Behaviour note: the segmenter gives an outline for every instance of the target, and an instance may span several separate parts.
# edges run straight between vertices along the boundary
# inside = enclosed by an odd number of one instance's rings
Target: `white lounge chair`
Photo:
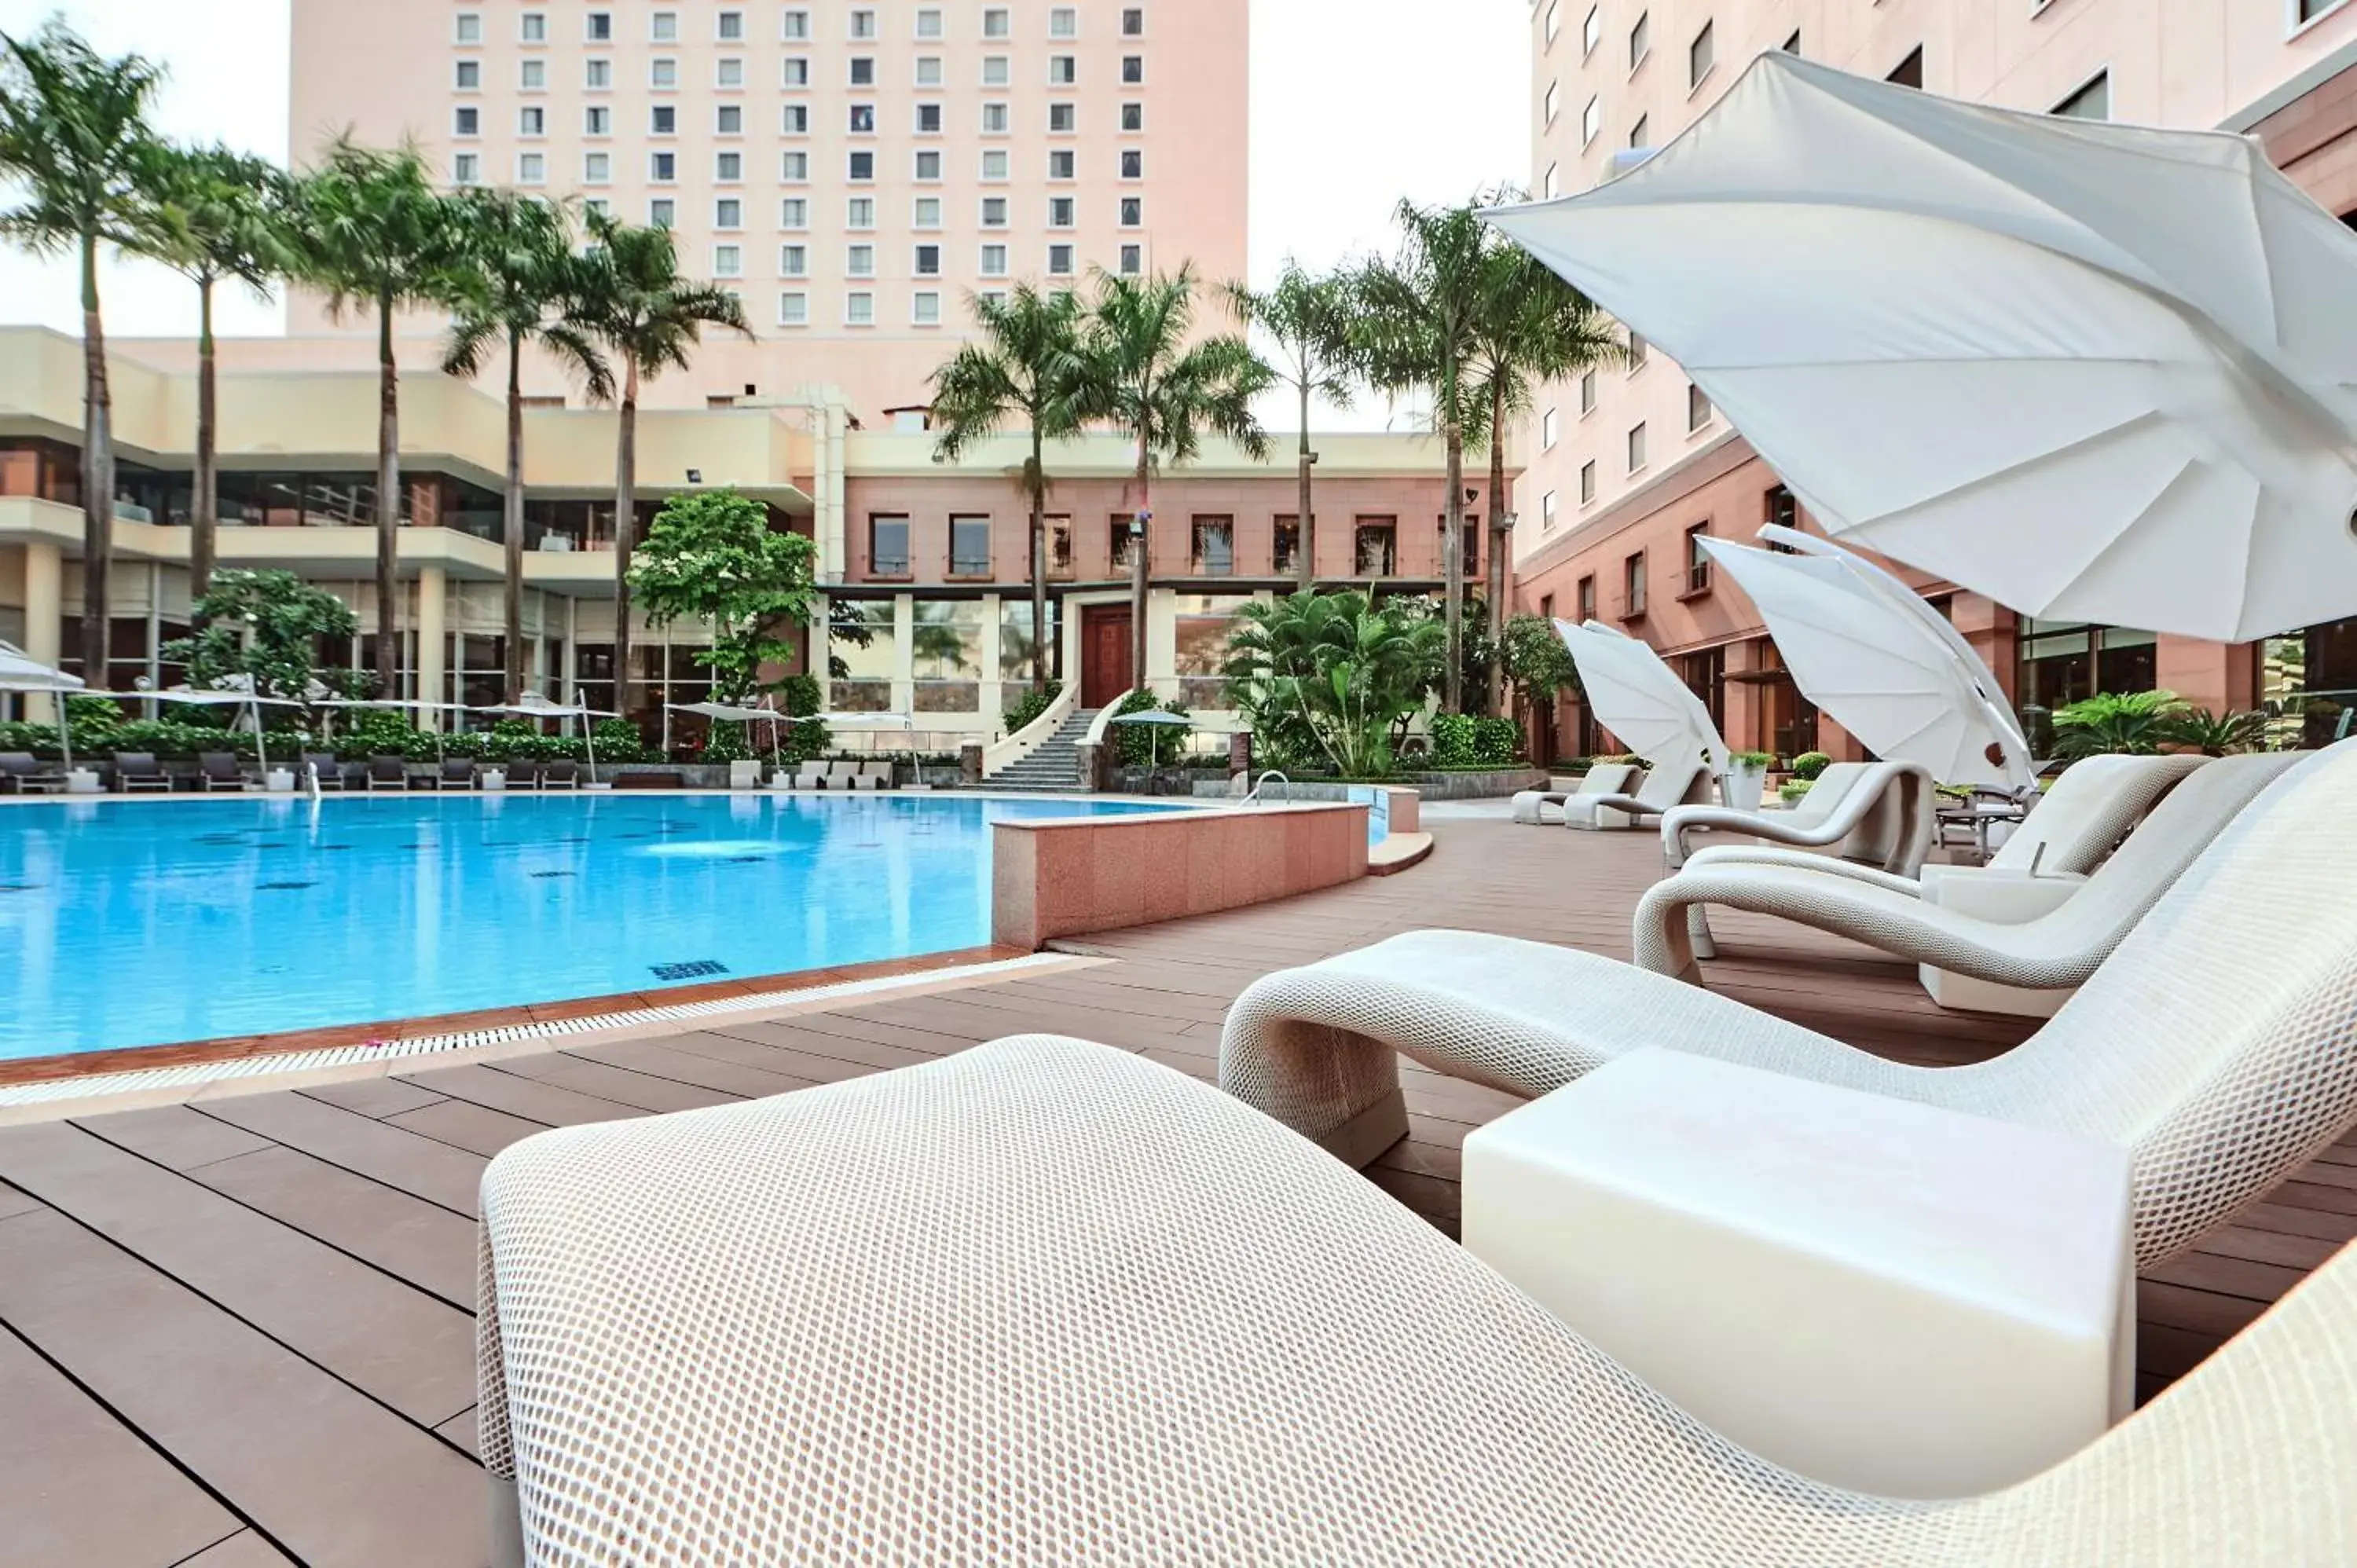
[[[2201,854],[2273,780],[2300,761],[2304,753],[2277,753],[2222,758],[2201,768],[2178,787],[2085,882],[2038,918],[2011,923],[1981,918],[1925,900],[1911,883],[1889,887],[1857,877],[1856,866],[1833,874],[1815,865],[1692,865],[1650,888],[1637,904],[1632,934],[1636,962],[1645,969],[1701,983],[1688,911],[1705,904],[1772,915],[1846,936],[1936,969],[2001,985],[2050,990],[2080,985]]]
[[[845,759],[830,762],[824,787],[830,789],[839,789],[848,791],[855,788],[859,766],[856,761]]]
[[[2230,1218],[2357,1121],[2357,741],[2308,757],[2218,835],[2051,1020],[2018,1048],[1976,1066],[1922,1068],[1889,1061],[1695,986],[1578,950],[1474,932],[1415,931],[1254,983],[1230,1009],[1221,1047],[1221,1086],[1353,1164],[1363,1164],[1407,1133],[1397,1057],[1512,1093],[1538,1096],[1639,1047],[1664,1047],[1995,1118],[2110,1138],[2130,1150],[2135,1166],[2137,1257],[2148,1268]],[[2227,763],[2196,772],[2113,860],[2115,865],[2184,799]]]
[[[1587,830],[1629,830],[1647,825],[1667,811],[1681,804],[1708,801],[1713,792],[1712,773],[1705,762],[1664,763],[1651,768],[1635,791],[1611,794],[1577,794],[1566,798],[1562,806],[1565,827]]]
[[[2157,1568],[2349,1563],[2357,1541],[2357,1256],[2343,1254],[2148,1407],[2043,1475],[1987,1495],[1932,1502],[1891,1500],[1818,1484],[1750,1455],[1663,1398],[1397,1201],[1273,1122],[1157,1063],[1074,1041],[1031,1036],[973,1048],[941,1062],[730,1106],[544,1132],[501,1152],[482,1179],[479,1451],[491,1478],[495,1563],[1067,1563],[1121,1568],[1172,1563],[1585,1564],[1598,1568],[2025,1568],[2117,1563]]]
[[[890,761],[872,761],[860,764],[854,779],[855,788],[864,790],[873,790],[889,787],[892,783],[894,766]]]
[[[1638,769],[1632,765],[1619,763],[1594,763],[1573,790],[1530,790],[1517,792],[1511,800],[1512,821],[1523,824],[1561,825],[1566,800],[1570,798],[1623,793],[1631,778]]]

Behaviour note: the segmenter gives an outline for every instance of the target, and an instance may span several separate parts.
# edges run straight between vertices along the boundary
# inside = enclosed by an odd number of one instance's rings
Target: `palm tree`
[[[216,348],[213,328],[214,287],[221,282],[238,282],[265,298],[270,283],[291,264],[283,217],[286,187],[285,177],[272,163],[220,146],[187,147],[160,145],[151,149],[140,181],[148,204],[143,218],[140,249],[196,284],[199,301],[198,413],[191,515],[190,565],[192,600],[202,600],[209,587],[215,563],[218,499]]]
[[[1265,457],[1270,445],[1251,404],[1274,381],[1273,373],[1241,336],[1224,335],[1190,339],[1197,280],[1189,264],[1174,273],[1143,279],[1097,273],[1096,296],[1083,327],[1082,350],[1088,413],[1129,433],[1135,438],[1136,504],[1132,546],[1132,679],[1137,688],[1146,685],[1146,600],[1151,537],[1150,475],[1158,462],[1182,463],[1194,457],[1207,431],[1233,439],[1256,460]]]
[[[1462,712],[1463,598],[1463,456],[1469,428],[1476,424],[1469,378],[1478,359],[1493,251],[1507,242],[1478,217],[1475,205],[1433,209],[1403,200],[1396,212],[1404,244],[1394,258],[1367,263],[1353,279],[1359,340],[1369,381],[1388,392],[1425,389],[1434,397],[1433,424],[1443,438],[1448,481],[1443,550],[1447,658],[1445,700],[1449,712]]]
[[[1507,617],[1508,569],[1512,544],[1507,531],[1504,434],[1510,417],[1529,412],[1534,386],[1570,376],[1592,364],[1624,361],[1628,349],[1598,306],[1520,246],[1501,242],[1490,250],[1480,274],[1481,306],[1476,319],[1469,392],[1480,424],[1469,433],[1488,450],[1490,472],[1487,510],[1491,549],[1485,590],[1491,647],[1501,653]],[[1486,709],[1499,713],[1503,700],[1504,660],[1493,654],[1489,666]],[[1523,199],[1520,191],[1501,188],[1485,204]]]
[[[452,297],[457,240],[451,205],[432,188],[425,165],[413,146],[388,151],[361,146],[346,134],[330,145],[320,166],[301,177],[295,188],[296,268],[299,278],[323,291],[330,313],[339,317],[348,309],[373,311],[377,322],[380,397],[376,498],[378,544],[376,569],[377,628],[375,671],[380,693],[397,693],[398,530],[402,508],[399,461],[398,375],[393,347],[393,317],[404,307],[447,305]]]
[[[614,520],[616,557],[614,661],[618,709],[628,714],[631,653],[630,568],[636,531],[636,424],[640,379],[654,379],[669,369],[684,369],[705,325],[721,326],[750,337],[740,297],[727,289],[694,281],[681,273],[674,235],[664,226],[634,227],[593,209],[586,220],[592,242],[582,299],[593,331],[621,363]]]
[[[154,138],[145,118],[163,70],[136,54],[104,59],[60,21],[52,20],[29,38],[0,36],[0,176],[18,188],[21,200],[0,217],[0,235],[40,254],[78,253],[85,360],[85,400],[81,478],[83,526],[82,674],[92,688],[105,688],[114,474],[109,385],[97,272],[99,245],[137,248],[138,174]]]
[[[495,349],[505,349],[506,458],[503,514],[505,702],[517,703],[525,690],[522,594],[524,531],[522,359],[526,347],[538,348],[583,378],[593,401],[611,396],[612,380],[584,303],[585,287],[596,270],[575,254],[570,223],[562,206],[514,191],[474,189],[455,197],[460,242],[453,296],[454,314],[442,367],[446,372],[471,379],[482,371]]]
[[[1348,407],[1356,365],[1349,281],[1343,276],[1314,277],[1287,257],[1275,287],[1264,293],[1231,284],[1227,293],[1239,316],[1276,341],[1284,357],[1275,373],[1297,392],[1299,407],[1297,579],[1299,591],[1308,592],[1315,585],[1315,553],[1310,414],[1313,395],[1340,407]]]
[[[1029,433],[1030,451],[1018,479],[1029,503],[1032,604],[1031,665],[1033,692],[1044,692],[1048,682],[1047,547],[1044,506],[1049,481],[1044,461],[1045,442],[1079,434],[1087,412],[1085,370],[1081,350],[1079,308],[1069,293],[1046,295],[1028,284],[1017,286],[1004,302],[978,297],[973,306],[982,338],[960,349],[933,376],[931,416],[939,432],[935,451],[943,459],[955,459],[977,439],[1018,418]]]

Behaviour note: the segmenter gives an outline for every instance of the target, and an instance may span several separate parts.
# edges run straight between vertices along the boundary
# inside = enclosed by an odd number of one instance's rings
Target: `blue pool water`
[[[622,993],[949,950],[989,940],[989,822],[1011,818],[1117,814],[1164,808],[1112,802],[926,797],[592,796],[575,798],[477,796],[182,801],[165,804],[81,801],[0,811],[0,1059],[256,1034]]]

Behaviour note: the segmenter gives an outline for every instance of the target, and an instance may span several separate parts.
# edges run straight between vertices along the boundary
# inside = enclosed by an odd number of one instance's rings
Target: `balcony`
[[[1644,618],[1647,613],[1647,597],[1643,585],[1640,585],[1623,591],[1614,601],[1614,618],[1623,622],[1631,622]]]
[[[1677,596],[1681,602],[1695,599],[1711,594],[1714,585],[1710,562],[1700,561],[1689,567],[1684,575],[1684,585]]]
[[[948,558],[946,575],[949,580],[986,580],[992,575],[993,564],[991,556],[986,553],[978,554],[953,553]]]

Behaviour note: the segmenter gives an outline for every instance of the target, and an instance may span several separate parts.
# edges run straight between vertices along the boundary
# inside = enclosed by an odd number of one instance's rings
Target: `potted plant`
[[[1733,810],[1756,812],[1760,807],[1769,767],[1776,760],[1772,753],[1753,750],[1736,752],[1730,755],[1728,769],[1721,783],[1725,803]]]

